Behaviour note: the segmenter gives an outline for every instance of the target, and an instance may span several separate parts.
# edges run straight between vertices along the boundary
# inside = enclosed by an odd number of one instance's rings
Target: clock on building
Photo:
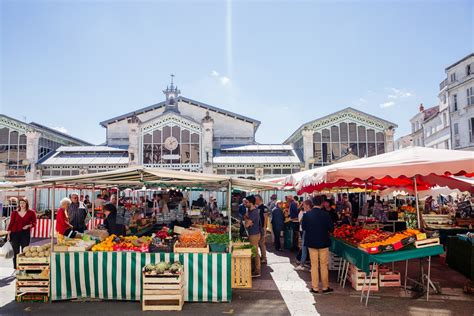
[[[166,138],[164,142],[164,147],[169,150],[171,151],[175,150],[178,146],[178,141],[175,137],[171,136],[167,138]]]

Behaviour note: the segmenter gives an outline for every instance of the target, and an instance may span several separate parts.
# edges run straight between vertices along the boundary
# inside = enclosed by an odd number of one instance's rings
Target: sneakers
[[[296,266],[294,269],[297,271],[302,271],[306,270],[304,266],[300,265]]]
[[[253,273],[252,275],[252,279],[253,278],[261,277],[261,274],[259,273]]]
[[[334,291],[332,288],[327,288],[326,290],[322,290],[322,294],[326,294],[330,293]]]

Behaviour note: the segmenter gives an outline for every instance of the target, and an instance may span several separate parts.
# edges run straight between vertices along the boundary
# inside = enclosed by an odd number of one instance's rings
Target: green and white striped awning
[[[185,301],[198,302],[230,302],[232,297],[231,280],[231,255],[227,253],[214,253],[210,254],[192,253],[185,254],[169,253],[104,252],[70,252],[68,253],[53,253],[51,265],[51,300],[64,300],[78,298],[95,298],[117,300],[128,300],[137,301],[141,299],[141,287],[142,269],[146,264],[167,261],[171,262],[179,261],[184,265],[185,288]]]

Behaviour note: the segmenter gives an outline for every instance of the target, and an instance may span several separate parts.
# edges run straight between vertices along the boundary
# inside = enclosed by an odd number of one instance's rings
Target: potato
[[[28,252],[31,247],[29,246],[27,246],[23,248],[23,252],[25,253]]]
[[[26,253],[25,254],[26,257],[31,257],[32,252],[31,254],[31,252],[28,252]]]
[[[38,250],[36,246],[34,246],[30,248],[30,252],[37,252]]]
[[[32,252],[31,255],[31,257],[38,257],[38,252]]]
[[[44,254],[41,250],[40,253],[39,251],[37,256],[39,257],[43,257],[43,253]]]

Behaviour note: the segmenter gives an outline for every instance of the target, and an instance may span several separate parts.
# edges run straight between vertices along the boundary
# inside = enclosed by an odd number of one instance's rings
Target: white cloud
[[[364,98],[359,98],[359,102],[363,103],[367,103],[367,100]]]
[[[392,92],[392,93],[387,96],[390,99],[395,99],[404,98],[412,96],[412,93],[405,90],[394,88],[388,88],[388,90]]]
[[[381,104],[380,103],[380,108],[386,108],[391,107],[395,105],[395,102],[391,101],[387,101],[389,102],[385,102]]]
[[[53,127],[53,129],[59,132],[67,134],[68,132],[68,130],[64,127]]]
[[[212,70],[211,72],[211,76],[215,78],[222,86],[226,86],[230,84],[231,82],[230,78],[226,76],[222,75],[218,72],[216,70]]]

